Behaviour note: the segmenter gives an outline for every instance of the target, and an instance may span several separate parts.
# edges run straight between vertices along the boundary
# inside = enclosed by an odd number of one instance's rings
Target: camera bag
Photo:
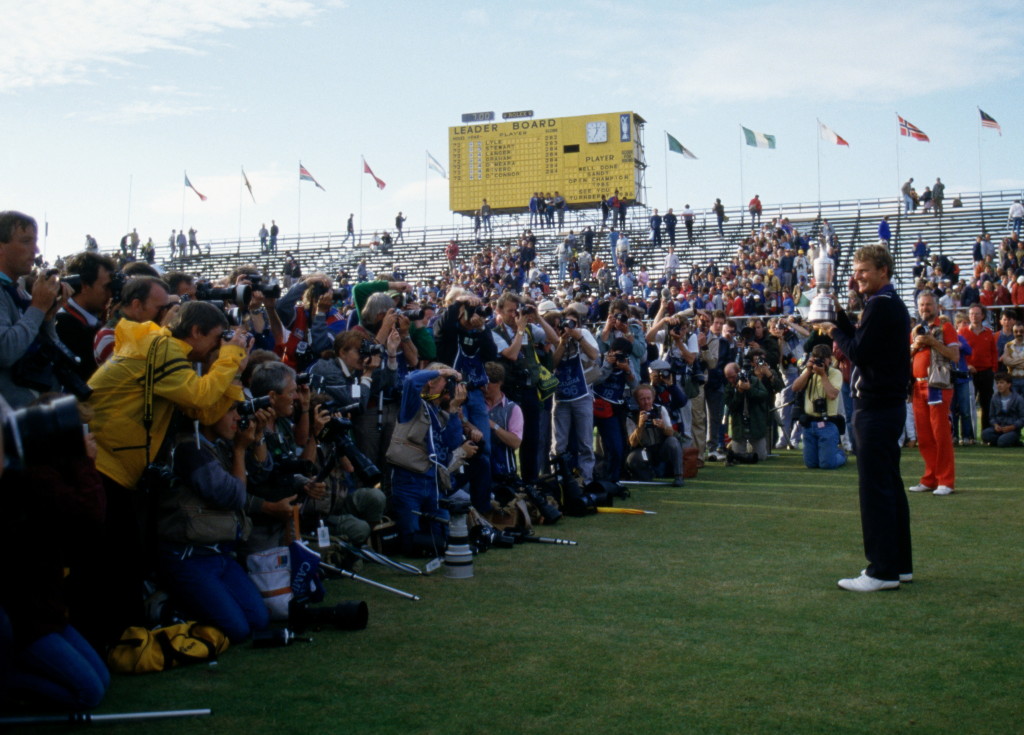
[[[163,671],[187,664],[213,661],[229,647],[229,641],[222,631],[212,626],[199,624],[195,622],[186,622],[151,630],[136,625],[126,629],[118,642],[111,648],[106,661],[114,673],[139,674]]]

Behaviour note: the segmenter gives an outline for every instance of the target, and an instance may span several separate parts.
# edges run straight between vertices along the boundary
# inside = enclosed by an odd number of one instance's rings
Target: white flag
[[[426,153],[427,159],[427,166],[446,179],[448,178],[445,168],[427,151]]]

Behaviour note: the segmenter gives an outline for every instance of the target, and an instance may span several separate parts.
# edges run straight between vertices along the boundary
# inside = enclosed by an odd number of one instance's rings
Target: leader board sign
[[[545,195],[559,192],[572,207],[593,206],[618,191],[620,198],[636,201],[642,153],[638,131],[644,120],[631,111],[559,118],[537,118],[497,122],[465,124],[449,128],[450,210],[469,215],[479,209],[485,198],[494,212],[526,211],[533,193]]]

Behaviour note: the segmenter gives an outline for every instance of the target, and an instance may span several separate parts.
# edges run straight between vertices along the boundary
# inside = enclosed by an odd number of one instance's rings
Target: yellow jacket
[[[241,387],[232,384],[246,353],[241,347],[225,344],[221,346],[219,356],[207,374],[200,378],[187,358],[192,348],[188,343],[170,336],[170,331],[151,322],[140,323],[123,319],[116,325],[114,354],[96,372],[88,382],[94,391],[88,402],[95,414],[90,427],[98,443],[97,469],[125,488],[134,488],[148,462],[145,450],[146,434],[143,418],[146,359],[151,343],[158,338],[161,342],[155,352],[153,419],[151,430],[151,454],[155,455],[164,440],[175,406],[192,417],[211,424],[222,416],[232,403],[243,398]]]

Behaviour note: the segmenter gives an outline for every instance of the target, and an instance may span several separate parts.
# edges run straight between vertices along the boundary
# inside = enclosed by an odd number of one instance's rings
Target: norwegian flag
[[[299,175],[300,181],[309,181],[315,184],[316,187],[324,191],[326,191],[316,180],[304,166],[300,161],[299,168]]]
[[[923,142],[930,142],[929,137],[921,130],[900,116],[898,115],[900,134],[903,136],[908,136]]]
[[[364,173],[369,174],[374,180],[378,189],[382,190],[386,187],[386,183],[375,175],[369,166],[366,162],[364,157],[363,161],[364,169]]]

